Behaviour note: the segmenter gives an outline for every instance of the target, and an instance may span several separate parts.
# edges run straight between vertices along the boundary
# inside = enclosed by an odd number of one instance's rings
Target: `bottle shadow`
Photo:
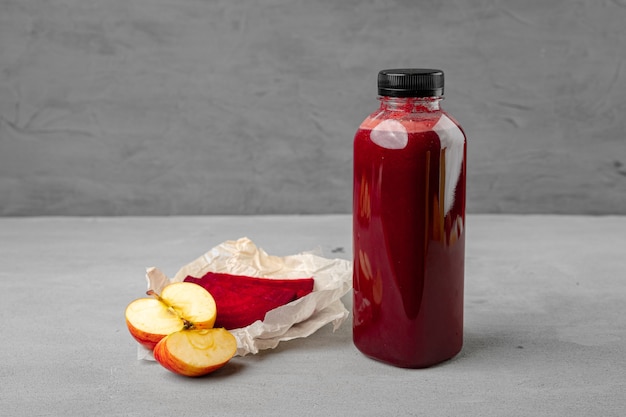
[[[470,361],[475,362],[490,362],[497,358],[510,360],[518,357],[525,347],[520,341],[521,338],[509,333],[491,333],[488,335],[467,331],[465,330],[463,346],[459,353],[447,363],[461,363]]]

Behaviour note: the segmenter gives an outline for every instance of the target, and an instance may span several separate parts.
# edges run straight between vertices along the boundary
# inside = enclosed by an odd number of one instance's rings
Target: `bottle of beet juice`
[[[381,71],[378,75],[379,108],[363,121],[354,138],[353,231],[354,268],[353,277],[353,340],[357,348],[367,356],[399,367],[414,368],[428,367],[453,357],[461,350],[463,338],[463,307],[466,187],[466,137],[458,123],[441,108],[444,86],[443,71],[430,69],[395,69]]]

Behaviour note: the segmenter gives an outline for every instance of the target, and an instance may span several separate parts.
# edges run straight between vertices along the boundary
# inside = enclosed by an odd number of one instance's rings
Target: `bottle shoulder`
[[[379,109],[367,116],[358,129],[367,130],[374,130],[380,123],[385,122],[387,126],[391,120],[403,126],[406,131],[414,133],[433,130],[437,124],[443,119],[450,121],[459,128],[458,122],[444,110],[440,109],[434,111],[412,112],[384,111]]]

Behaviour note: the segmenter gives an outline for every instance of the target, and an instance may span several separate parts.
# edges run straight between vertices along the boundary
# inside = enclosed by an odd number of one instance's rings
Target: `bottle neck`
[[[425,97],[401,97],[379,96],[380,105],[382,110],[387,111],[414,112],[429,112],[441,110],[440,103],[443,99],[443,96]]]

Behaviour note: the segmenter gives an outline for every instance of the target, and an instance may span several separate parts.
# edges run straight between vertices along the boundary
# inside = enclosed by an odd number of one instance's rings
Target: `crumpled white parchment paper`
[[[181,268],[172,279],[155,267],[148,268],[146,275],[149,288],[159,293],[168,284],[182,281],[188,276],[200,277],[209,271],[248,276],[281,279],[314,277],[314,288],[313,292],[297,300],[268,312],[263,321],[257,321],[244,328],[229,330],[237,339],[238,346],[236,355],[243,356],[257,353],[261,350],[275,348],[280,342],[309,336],[323,326],[332,322],[336,331],[350,314],[340,299],[352,288],[352,262],[341,259],[328,259],[309,252],[282,257],[269,255],[262,249],[257,247],[250,239],[244,237],[237,240],[223,242],[195,260]],[[154,360],[151,350],[138,346],[138,359],[147,360]]]

